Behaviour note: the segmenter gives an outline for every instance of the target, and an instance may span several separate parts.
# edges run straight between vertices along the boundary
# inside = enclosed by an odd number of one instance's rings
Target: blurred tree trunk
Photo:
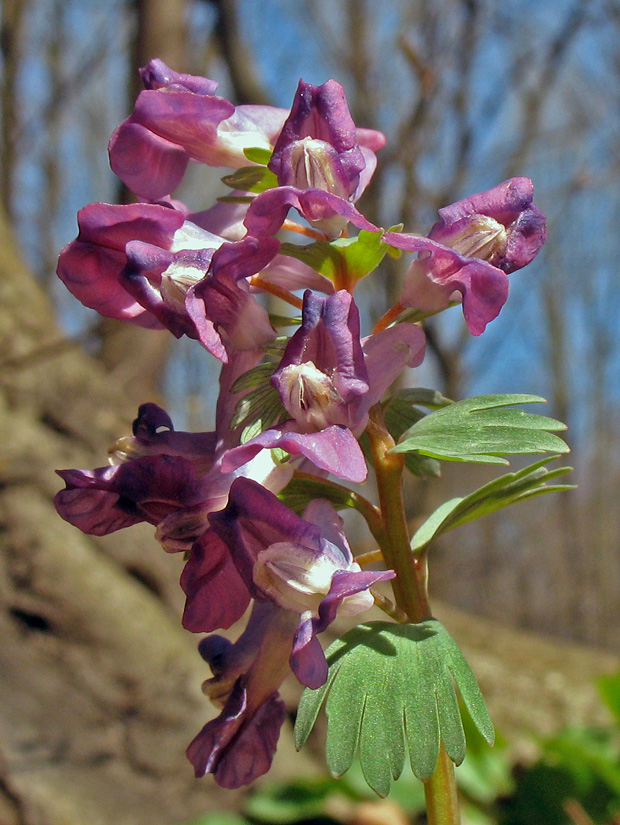
[[[171,336],[163,335],[128,324],[105,318],[98,327],[101,340],[101,360],[122,389],[133,388],[143,400],[156,400],[161,392],[161,384],[170,349]],[[135,0],[136,25],[133,45],[131,74],[129,80],[131,107],[142,88],[138,70],[154,58],[160,58],[177,72],[189,71],[189,60],[187,52],[187,0]],[[136,199],[123,187],[120,194],[121,203]]]

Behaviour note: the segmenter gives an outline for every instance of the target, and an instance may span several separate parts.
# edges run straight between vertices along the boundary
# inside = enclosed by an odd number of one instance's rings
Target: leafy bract
[[[230,188],[246,192],[259,193],[278,186],[277,177],[270,170],[263,166],[248,166],[236,170],[233,174],[222,177],[222,181]]]
[[[414,452],[440,459],[456,461],[503,464],[509,463],[500,456],[546,452],[563,453],[570,451],[565,442],[552,432],[566,429],[565,425],[551,418],[529,413],[519,409],[507,409],[515,405],[542,402],[546,399],[532,395],[509,394],[505,395],[483,395],[450,404],[427,415],[416,422],[402,435],[400,441],[390,452],[409,453]]]
[[[440,535],[456,527],[510,505],[542,494],[569,489],[574,485],[560,484],[549,484],[549,482],[571,471],[572,468],[564,466],[549,470],[544,466],[558,457],[553,455],[519,471],[506,474],[486,484],[468,496],[461,498],[454,498],[442,504],[417,530],[411,541],[412,550],[417,553],[421,551]]]
[[[355,496],[352,491],[343,486],[322,480],[318,478],[316,480],[293,478],[282,491],[278,494],[278,498],[299,515],[303,513],[308,504],[315,499],[319,498],[326,499],[338,510],[349,508],[356,508]]]
[[[452,760],[459,765],[465,756],[466,744],[456,691],[456,685],[475,725],[490,745],[494,738],[493,726],[473,673],[453,639],[438,621],[430,619],[416,624],[394,624],[375,622],[360,625],[332,644],[326,653],[330,672],[326,684],[317,690],[305,689],[300,703],[295,729],[295,741],[298,749],[305,743],[324,702],[328,721],[326,751],[328,765],[333,775],[340,776],[348,770],[358,750],[364,776],[369,786],[382,797],[389,792],[392,778],[397,779],[403,769],[407,749],[414,774],[421,780],[427,780],[435,770],[441,741]]]
[[[241,375],[234,384],[232,388],[232,393],[245,392],[244,396],[237,402],[230,424],[231,430],[244,425],[241,437],[241,443],[245,443],[273,425],[285,419],[287,415],[278,392],[276,388],[272,386],[269,380],[277,366],[275,362],[265,362]]]
[[[319,241],[305,245],[282,243],[281,253],[300,260],[334,282],[354,284],[375,269],[382,260],[389,247],[381,239],[383,233],[361,230],[357,237],[337,239],[331,242]]]
[[[273,153],[271,149],[260,147],[246,147],[243,151],[246,158],[252,162],[262,165],[267,166],[271,158]]]

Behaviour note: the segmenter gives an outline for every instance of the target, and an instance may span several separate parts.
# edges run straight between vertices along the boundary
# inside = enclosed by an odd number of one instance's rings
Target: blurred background
[[[123,202],[129,197],[107,166],[109,134],[130,111],[140,86],[136,68],[159,56],[175,70],[216,78],[220,94],[238,103],[267,103],[289,108],[299,77],[318,85],[333,76],[345,86],[356,125],[381,129],[388,138],[374,179],[358,206],[374,223],[426,234],[441,206],[515,175],[530,175],[549,226],[548,244],[533,264],[512,276],[510,301],[480,340],[469,337],[457,309],[428,324],[429,358],[411,380],[456,398],[487,392],[536,392],[550,401],[544,413],[567,422],[576,490],[520,505],[450,534],[433,553],[430,575],[438,613],[467,652],[507,741],[501,777],[471,814],[473,822],[610,822],[609,807],[591,812],[574,791],[564,793],[589,816],[557,798],[558,819],[501,818],[490,802],[514,792],[514,760],[532,767],[545,751],[542,741],[567,725],[611,724],[592,680],[618,667],[620,568],[618,502],[620,490],[620,378],[618,261],[620,257],[620,3],[616,0],[433,0],[333,0],[1,0],[0,423],[4,435],[0,449],[0,825],[180,823],[209,809],[244,809],[245,794],[222,794],[209,779],[195,784],[183,757],[184,747],[211,712],[199,688],[208,674],[195,653],[195,640],[178,628],[180,559],[163,556],[148,527],[98,539],[83,536],[57,518],[50,501],[60,485],[53,468],[101,466],[110,442],[128,431],[139,403],[154,399],[170,410],[178,429],[209,429],[217,390],[217,365],[194,342],[107,321],[78,305],[54,276],[58,253],[76,234],[75,213],[89,201]],[[412,479],[408,491],[413,523],[446,498],[471,492],[492,477],[485,468],[448,466],[441,481]],[[365,333],[396,298],[402,262],[388,258],[381,277],[360,287]],[[224,191],[220,171],[192,165],[177,195],[194,210],[205,209]],[[291,763],[288,739],[275,762],[283,780],[320,774],[319,763],[304,753]],[[350,804],[325,821],[357,822],[359,799],[352,790]],[[271,808],[267,815],[266,821],[294,821]]]

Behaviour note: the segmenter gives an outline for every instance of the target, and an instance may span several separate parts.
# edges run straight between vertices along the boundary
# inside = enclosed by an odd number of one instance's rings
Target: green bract
[[[361,230],[356,238],[342,238],[329,242],[319,241],[301,246],[290,243],[282,243],[281,253],[297,259],[308,265],[324,276],[335,282],[345,279],[351,284],[360,280],[375,269],[383,259],[389,247],[381,239],[382,234]]]
[[[565,425],[551,418],[506,408],[514,405],[544,402],[543,398],[534,395],[509,394],[479,396],[456,402],[435,411],[417,421],[401,437],[401,441],[389,452],[398,453],[417,453],[445,460],[502,464],[509,463],[500,456],[543,452],[564,453],[570,451],[566,443],[552,432],[566,429]]]
[[[270,170],[262,166],[249,166],[240,168],[232,174],[222,177],[222,181],[231,188],[247,192],[260,193],[277,186],[277,178]]]
[[[371,788],[382,797],[389,792],[392,778],[397,779],[403,770],[407,749],[414,774],[424,782],[434,771],[442,741],[449,756],[458,765],[465,757],[466,745],[455,684],[477,728],[490,745],[494,739],[493,726],[473,673],[453,639],[438,621],[430,619],[416,624],[395,624],[375,622],[360,625],[332,644],[326,653],[329,666],[328,682],[317,690],[305,689],[300,703],[295,729],[296,747],[300,748],[308,738],[323,702],[328,720],[326,751],[328,765],[333,775],[340,776],[348,770],[358,750],[365,779]]]

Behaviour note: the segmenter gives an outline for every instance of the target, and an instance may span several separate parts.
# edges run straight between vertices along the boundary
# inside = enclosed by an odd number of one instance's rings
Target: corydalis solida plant
[[[373,174],[385,137],[378,131],[355,127],[341,86],[332,79],[320,87],[300,82],[290,111],[261,106],[238,106],[216,95],[214,81],[177,73],[156,59],[140,72],[145,86],[130,117],[116,129],[109,146],[111,167],[140,200],[130,205],[90,204],[78,215],[79,235],[60,254],[58,274],[79,301],[107,316],[193,338],[222,364],[215,431],[197,434],[176,431],[168,414],[152,402],[141,405],[132,432],[111,445],[109,467],[59,471],[67,486],[55,496],[59,514],[87,533],[101,535],[147,520],[165,551],[187,554],[180,582],[187,598],[182,622],[190,632],[207,634],[198,647],[212,672],[203,689],[221,712],[200,731],[187,750],[198,777],[211,772],[220,785],[233,788],[251,782],[269,769],[286,712],[277,689],[290,671],[306,686],[297,726],[298,743],[303,743],[324,700],[330,713],[328,757],[333,773],[343,773],[358,748],[368,783],[381,794],[402,771],[406,741],[414,771],[426,783],[429,811],[444,810],[442,822],[456,821],[445,805],[456,805],[451,763],[463,759],[464,742],[452,679],[485,737],[492,740],[492,728],[472,674],[445,630],[433,620],[427,594],[427,552],[436,536],[468,519],[475,504],[476,516],[563,485],[549,483],[566,469],[548,470],[545,458],[529,472],[510,473],[448,511],[432,515],[410,541],[403,507],[402,473],[437,474],[438,459],[506,463],[501,455],[566,451],[557,422],[510,407],[542,399],[531,396],[491,396],[455,403],[420,388],[388,393],[403,369],[419,366],[424,357],[423,319],[460,302],[469,331],[479,336],[508,299],[509,274],[532,261],[545,240],[545,219],[534,204],[531,180],[519,177],[444,208],[427,236],[384,230],[367,219],[356,205]],[[397,304],[387,309],[374,330],[364,334],[354,294],[358,281],[374,272],[387,252],[412,254]],[[171,197],[190,161],[233,169],[224,179],[234,194],[197,213]],[[360,616],[376,603],[391,621],[365,624],[326,656],[317,637],[340,615]],[[356,508],[366,520],[379,551],[355,559],[338,510]],[[403,711],[392,717],[377,693],[388,670]],[[259,298],[268,293],[295,310],[292,318],[270,315]],[[370,473],[377,479],[377,503],[347,485],[364,482]],[[238,622],[250,610],[245,628],[235,643],[215,633]],[[283,228],[297,234],[298,243],[281,243],[276,234]],[[391,581],[394,603],[374,588],[381,581]],[[354,714],[345,697],[357,696]]]

